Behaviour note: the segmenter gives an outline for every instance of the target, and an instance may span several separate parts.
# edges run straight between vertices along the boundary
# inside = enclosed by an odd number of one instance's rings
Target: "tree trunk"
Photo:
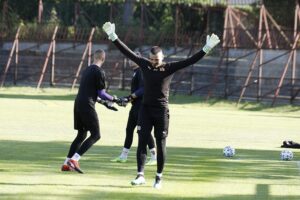
[[[133,16],[133,14],[134,4],[136,0],[125,0],[124,6],[123,19],[123,23],[124,25],[128,25],[132,22]]]

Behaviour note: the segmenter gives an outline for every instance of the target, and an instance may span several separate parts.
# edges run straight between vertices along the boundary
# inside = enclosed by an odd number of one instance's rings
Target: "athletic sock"
[[[153,148],[151,150],[150,148],[151,158],[152,160],[156,160],[156,150],[157,149]]]
[[[71,159],[76,161],[80,161],[78,160],[82,157],[77,153],[75,153],[72,157]]]
[[[156,177],[157,176],[161,178],[162,177],[162,173],[156,173]]]
[[[138,172],[137,175],[141,175],[144,176],[144,172]]]
[[[67,162],[71,159],[67,157],[64,162],[64,165],[67,165]]]
[[[120,156],[120,158],[127,159],[129,151],[131,150],[126,148],[125,148],[124,147]]]

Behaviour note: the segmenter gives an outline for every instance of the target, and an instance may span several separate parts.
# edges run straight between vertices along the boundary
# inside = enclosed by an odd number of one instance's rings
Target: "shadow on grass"
[[[234,158],[230,159],[223,157],[221,149],[194,148],[169,147],[164,179],[165,181],[187,182],[195,182],[214,182],[225,178],[239,180],[243,182],[248,179],[250,180],[257,179],[280,181],[295,179],[298,175],[298,169],[295,162],[289,162],[279,161],[279,151],[253,150],[237,150],[238,154]],[[69,148],[70,143],[62,142],[39,142],[17,141],[6,140],[8,141],[0,141],[1,150],[0,163],[0,174],[25,174],[34,176],[35,173],[39,174],[58,175],[62,174],[60,167]],[[256,185],[256,195],[223,195],[219,197],[204,198],[200,197],[180,197],[162,193],[156,193],[152,194],[133,192],[135,188],[126,185],[114,184],[106,184],[100,181],[96,184],[87,185],[80,182],[62,183],[27,183],[26,180],[19,179],[15,182],[2,179],[0,182],[0,186],[20,187],[24,186],[28,187],[32,186],[69,187],[82,187],[87,186],[92,188],[89,190],[81,189],[80,194],[51,194],[51,198],[55,198],[100,199],[163,199],[167,200],[176,199],[185,199],[192,200],[196,199],[223,200],[230,200],[237,199],[241,200],[252,199],[300,199],[300,196],[271,196],[269,190],[269,185]],[[84,155],[81,161],[81,166],[88,176],[103,174],[121,179],[128,179],[128,175],[135,176],[136,168],[135,153],[131,153],[128,163],[112,163],[108,161],[113,157],[119,154],[121,147],[103,146],[101,144],[94,147]],[[47,194],[36,193],[20,193],[16,194],[4,193],[0,194],[2,198],[22,198],[37,198],[48,195]],[[147,174],[155,174],[155,167],[150,166],[146,166],[146,170]],[[117,188],[122,190],[119,192],[113,191],[107,192],[102,188]],[[80,175],[80,180],[84,179],[85,175]],[[128,189],[128,193],[123,191]],[[135,152],[135,148],[131,151]]]
[[[34,94],[35,93],[29,94],[10,94],[0,93],[0,98],[4,98],[19,99],[24,99],[43,100],[61,100],[70,101],[74,101],[77,94],[63,94],[53,95],[49,93],[40,93]],[[110,93],[118,96],[122,96],[129,95],[124,91],[118,91]]]
[[[300,111],[300,106],[286,105],[279,105],[272,107],[268,104],[248,102],[242,102],[237,108],[236,101],[233,101],[216,98],[212,98],[208,100],[205,100],[205,97],[186,95],[170,95],[170,104],[176,104],[180,105],[187,104],[194,104],[207,106],[211,106],[222,107],[222,106],[229,107],[236,109],[250,111],[275,111],[277,110],[283,112],[296,112]],[[30,88],[28,93],[22,94],[17,94],[18,88],[11,90],[16,93],[4,92],[0,93],[0,98],[23,99],[49,100],[59,100],[74,101],[76,94],[70,94],[70,90],[66,89],[65,90],[61,89],[57,91],[49,89],[42,93],[37,93],[37,91]],[[113,90],[108,93],[120,96],[127,96],[129,93],[129,91],[123,90]]]
[[[298,171],[296,163],[290,162],[279,161],[279,151],[255,150],[237,150],[238,154],[233,158],[225,158],[222,154],[222,149],[193,148],[173,147],[167,147],[168,155],[165,173],[166,173],[165,179],[188,181],[214,181],[219,178],[233,177],[247,179],[255,178],[262,179],[282,180],[294,178],[293,175],[298,176]],[[19,171],[29,172],[39,170],[44,171],[46,168],[49,173],[59,173],[60,164],[64,161],[66,153],[69,149],[69,143],[61,142],[39,142],[17,141],[5,140],[7,141],[0,141],[1,150],[0,163],[7,164],[18,165],[18,168],[4,168],[0,166],[0,173],[4,172]],[[101,173],[114,175],[131,174],[135,175],[136,167],[135,153],[131,153],[128,164],[123,164],[108,162],[111,158],[119,154],[121,147],[103,146],[100,144],[89,150],[83,157],[81,164],[82,168],[88,173]],[[131,152],[136,152],[134,147]],[[146,171],[150,167],[146,167]]]
[[[74,101],[75,97],[75,94],[67,95],[53,95],[37,94],[33,95],[19,94],[0,94],[0,98],[4,98],[19,99],[25,99],[42,100],[61,100],[70,101]]]
[[[0,98],[5,98],[20,99],[24,99],[53,100],[74,100],[76,95],[77,94],[69,94],[51,95],[46,93],[42,93],[40,94],[0,94]],[[207,103],[212,106],[213,105],[221,101],[216,99],[215,100],[211,100],[206,102],[201,98],[196,96],[189,96],[180,95],[176,96],[171,96],[169,101],[173,104],[180,104],[199,103]],[[111,93],[116,95],[119,96],[124,96],[128,95],[129,92],[125,91],[112,91]]]
[[[257,103],[245,102],[241,104],[240,103],[239,109],[243,110],[252,111],[256,111],[273,110],[278,110],[291,112],[295,112],[300,111],[300,106],[298,105],[293,105],[287,104],[289,105],[277,105],[273,107],[272,107],[269,105],[264,104],[260,103]]]
[[[151,194],[132,192],[115,192],[113,191],[109,192],[93,190],[94,191],[88,190],[83,190],[80,194],[76,194],[70,193],[51,195],[51,198],[45,194],[41,193],[39,194],[43,199],[94,199],[117,200],[123,200],[128,199],[133,200],[131,199],[138,200],[153,200],[157,199],[168,200],[223,200],[299,200],[299,196],[282,196],[278,195],[274,196],[268,194],[262,195],[258,193],[255,195],[225,195],[214,197],[180,197],[173,195],[168,195],[160,194],[159,192],[155,191]],[[30,193],[22,192],[17,194],[1,193],[1,198],[6,199],[18,199],[22,198],[31,199],[36,196],[36,193]]]
[[[0,98],[24,99],[29,99],[48,100],[74,100],[76,95],[77,94],[62,94],[61,90],[57,96],[57,94],[51,95],[54,91],[51,92],[37,93],[33,92],[24,94],[18,94],[4,93],[0,94]],[[173,96],[170,96],[170,103],[175,104],[179,104],[200,103],[204,103],[212,106],[217,103],[221,102],[222,101],[218,99],[214,99],[207,101],[206,101],[201,97],[197,96],[181,95],[177,95]],[[109,91],[109,93],[119,96],[128,96],[129,92],[130,91],[122,90],[112,90],[114,91]],[[70,90],[64,90],[69,93]]]

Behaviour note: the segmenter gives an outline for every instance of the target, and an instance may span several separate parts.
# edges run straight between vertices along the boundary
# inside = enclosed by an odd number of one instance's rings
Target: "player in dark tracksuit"
[[[116,158],[111,160],[113,162],[126,162],[127,160],[128,154],[132,144],[133,140],[134,130],[137,125],[138,118],[138,114],[142,103],[142,100],[144,92],[144,86],[142,72],[138,65],[135,63],[129,60],[129,64],[133,70],[134,71],[132,80],[131,81],[131,94],[127,97],[124,98],[128,98],[132,105],[129,114],[126,129],[126,135],[124,144],[123,149],[121,155]],[[151,134],[149,141],[148,140],[148,145],[151,155],[151,157],[147,165],[156,165],[156,153],[154,141],[154,140]],[[139,51],[134,53],[140,55]]]
[[[62,167],[62,171],[70,171],[75,170],[80,173],[83,173],[79,166],[79,160],[82,155],[96,142],[100,139],[100,135],[99,122],[97,114],[95,109],[95,105],[98,96],[106,100],[114,102],[120,103],[120,99],[112,96],[105,92],[105,75],[104,71],[101,67],[105,60],[105,52],[102,50],[97,50],[94,54],[94,63],[86,68],[82,73],[79,90],[75,100],[74,107],[74,129],[78,130],[77,136],[72,143],[70,147],[69,152],[66,159],[64,164]],[[86,139],[88,130],[91,136]]]
[[[140,185],[145,183],[144,172],[144,167],[147,153],[146,149],[146,145],[151,133],[152,128],[154,127],[154,134],[156,139],[157,153],[157,173],[153,187],[158,189],[161,188],[161,179],[166,156],[166,137],[168,136],[169,120],[169,110],[168,105],[169,89],[172,77],[176,71],[194,64],[198,61],[216,45],[220,42],[219,38],[215,35],[207,36],[206,45],[194,55],[184,60],[177,62],[163,63],[162,61],[164,56],[160,47],[157,46],[151,47],[149,59],[137,55],[128,48],[118,37],[115,33],[115,25],[107,21],[103,26],[103,29],[119,50],[127,57],[140,66],[143,73],[144,81],[144,96],[142,105],[140,110],[138,122],[138,130],[139,138],[137,152],[137,160],[138,176],[130,183],[133,185]]]

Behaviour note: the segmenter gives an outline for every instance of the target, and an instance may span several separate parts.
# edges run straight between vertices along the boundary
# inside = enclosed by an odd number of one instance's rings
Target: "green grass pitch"
[[[238,109],[234,103],[218,101],[200,102],[198,97],[178,96],[171,98],[170,109],[170,129],[167,144],[167,151],[168,155],[163,178],[163,188],[159,190],[152,189],[156,166],[146,166],[145,176],[146,184],[140,187],[132,187],[129,182],[136,176],[136,166],[135,153],[137,142],[137,135],[135,135],[132,149],[127,163],[112,163],[108,160],[120,154],[124,140],[127,118],[130,107],[122,108],[117,112],[106,110],[102,105],[97,105],[97,110],[100,118],[101,140],[84,155],[81,160],[81,166],[86,174],[68,173],[62,173],[60,169],[71,143],[75,136],[73,128],[73,101],[75,92],[71,92],[66,89],[45,89],[40,91],[30,88],[2,88],[0,94],[0,199],[107,199],[111,200],[124,199],[137,199],[150,200],[157,199],[170,200],[177,199],[200,200],[251,200],[256,199],[263,200],[300,199],[300,150],[293,149],[294,155],[293,161],[281,161],[279,155],[281,150],[280,146],[283,140],[290,139],[300,142],[300,107],[285,106],[270,108],[255,104],[242,104]],[[223,157],[222,148],[228,145],[233,146],[236,150],[236,154],[232,159]]]

